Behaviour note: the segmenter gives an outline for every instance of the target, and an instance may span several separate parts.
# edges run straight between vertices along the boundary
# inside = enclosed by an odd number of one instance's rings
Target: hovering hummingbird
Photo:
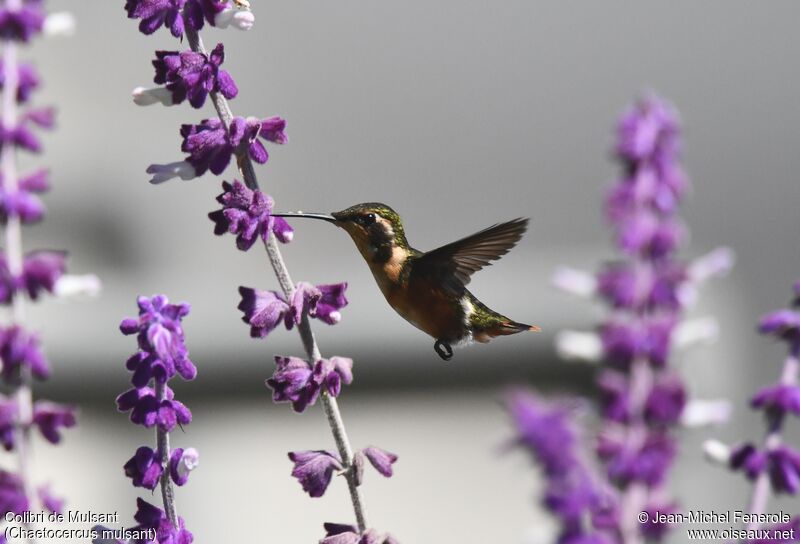
[[[464,344],[474,341],[485,343],[497,336],[511,335],[524,331],[540,331],[539,327],[516,322],[490,309],[466,289],[472,274],[504,255],[520,240],[527,227],[528,220],[520,218],[492,226],[459,240],[427,252],[416,250],[408,244],[400,216],[389,206],[379,203],[361,203],[331,214],[307,213],[272,213],[278,217],[303,217],[328,221],[346,230],[365,260],[388,303],[407,321],[435,339],[434,349],[443,360],[450,360],[453,354],[452,345]]]

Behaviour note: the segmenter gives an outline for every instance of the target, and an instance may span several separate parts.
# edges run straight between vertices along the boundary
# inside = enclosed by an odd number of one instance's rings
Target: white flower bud
[[[70,37],[74,35],[76,30],[76,20],[73,14],[66,12],[53,12],[48,14],[44,22],[43,33],[49,37]]]
[[[723,443],[717,440],[706,440],[703,445],[704,454],[707,460],[715,464],[723,465],[727,465],[730,459],[731,453],[730,447]]]
[[[686,427],[699,427],[703,426],[724,424],[729,420],[733,410],[732,404],[726,399],[693,399],[687,403],[681,415],[681,424]]]
[[[224,29],[231,26],[239,30],[245,31],[249,30],[253,27],[255,20],[253,13],[248,9],[236,9],[229,7],[227,8],[215,16],[215,26],[219,28]]]
[[[565,330],[560,332],[556,335],[555,342],[556,351],[561,358],[568,360],[579,360],[589,362],[596,362],[600,360],[603,354],[603,347],[600,338],[596,333]]]
[[[150,88],[140,87],[136,87],[132,93],[134,104],[141,106],[147,106],[160,103],[166,106],[170,106],[174,104],[172,93],[171,91],[164,87],[156,87]]]
[[[180,161],[162,165],[158,164],[151,164],[147,169],[147,173],[154,175],[150,180],[150,184],[159,184],[174,178],[179,178],[182,180],[187,181],[197,177],[196,171],[192,165],[186,161]]]
[[[590,273],[580,270],[567,267],[559,267],[555,272],[552,278],[552,283],[558,288],[568,293],[582,297],[588,298],[595,293],[597,286],[596,278]]]
[[[72,275],[64,274],[56,282],[54,289],[55,296],[61,298],[67,298],[81,296],[85,296],[94,297],[98,296],[102,288],[101,282],[95,274],[79,275]]]

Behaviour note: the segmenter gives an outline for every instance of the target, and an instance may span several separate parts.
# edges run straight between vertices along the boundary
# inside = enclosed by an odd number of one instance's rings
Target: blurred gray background
[[[545,330],[459,351],[448,364],[433,354],[432,342],[389,309],[346,234],[321,222],[296,223],[296,240],[284,252],[296,281],[349,281],[349,305],[339,326],[315,328],[324,353],[354,357],[356,382],[344,390],[341,406],[355,446],[374,443],[400,454],[395,478],[386,481],[370,473],[364,488],[372,524],[406,542],[532,542],[552,529],[536,502],[538,477],[524,455],[499,453],[511,433],[499,402],[506,385],[528,384],[549,392],[591,392],[591,368],[555,359],[552,336],[563,327],[590,329],[602,313],[596,305],[558,293],[548,283],[554,268],[562,263],[591,270],[614,254],[600,214],[602,194],[618,173],[609,153],[616,116],[640,93],[651,88],[675,103],[684,118],[686,167],[695,185],[683,213],[693,235],[686,257],[728,244],[739,256],[734,274],[707,287],[696,313],[721,318],[720,343],[685,355],[683,369],[696,395],[736,400],[733,424],[714,430],[687,431],[673,486],[688,508],[740,508],[749,489],[740,477],[703,465],[698,448],[704,437],[761,439],[762,426],[745,405],[754,386],[776,378],[784,348],[753,333],[759,315],[787,303],[792,283],[799,275],[800,78],[794,64],[800,44],[797,2],[588,2],[458,1],[388,3],[369,1],[271,3],[251,0],[257,20],[252,32],[204,30],[207,45],[225,40],[228,69],[241,89],[232,106],[237,114],[286,117],[290,145],[270,147],[271,161],[258,171],[263,186],[283,209],[330,211],[368,200],[389,203],[404,217],[410,242],[427,250],[504,219],[531,217],[531,230],[514,251],[473,279],[472,290],[490,306]],[[116,329],[121,318],[135,313],[135,296],[163,292],[194,307],[185,328],[199,377],[175,388],[194,411],[195,421],[174,442],[201,449],[201,467],[178,493],[179,509],[199,541],[315,542],[324,522],[352,519],[341,482],[322,499],[308,499],[291,477],[286,451],[333,447],[319,408],[299,417],[272,403],[262,382],[273,370],[272,354],[300,354],[296,334],[276,331],[265,341],[251,340],[237,310],[237,285],[276,288],[263,251],[237,252],[231,237],[215,238],[206,213],[214,209],[220,181],[212,177],[154,187],[147,183],[146,165],[180,160],[178,125],[210,116],[214,110],[133,106],[130,90],[151,83],[153,50],[179,47],[166,30],[146,39],[125,16],[122,0],[50,1],[51,9],[73,11],[80,25],[76,37],[40,42],[23,56],[34,59],[47,83],[37,102],[58,104],[59,130],[46,138],[46,156],[26,163],[51,166],[54,191],[47,197],[48,219],[25,232],[25,247],[67,248],[71,273],[97,272],[106,286],[100,299],[81,302],[48,301],[31,309],[31,321],[43,332],[55,377],[37,392],[82,406],[81,422],[61,447],[37,446],[37,469],[74,508],[115,511],[129,522],[136,495],[120,466],[151,435],[114,411],[113,398],[127,386],[123,362],[135,346]]]

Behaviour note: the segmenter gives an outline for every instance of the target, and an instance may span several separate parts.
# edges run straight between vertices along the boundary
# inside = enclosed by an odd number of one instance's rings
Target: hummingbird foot
[[[441,340],[437,340],[434,345],[434,349],[441,359],[448,361],[453,358],[453,350],[451,346],[447,343]]]

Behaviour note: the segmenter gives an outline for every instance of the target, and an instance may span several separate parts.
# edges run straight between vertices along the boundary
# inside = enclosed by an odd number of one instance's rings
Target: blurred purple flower
[[[34,404],[33,413],[33,424],[37,426],[45,439],[54,444],[59,443],[61,439],[60,430],[64,428],[69,428],[75,426],[76,422],[76,410],[74,407],[62,405],[46,401],[38,401]]]
[[[40,2],[26,2],[16,9],[12,9],[4,7],[0,8],[0,39],[5,41],[14,40],[24,42],[28,42],[32,36],[41,31],[43,27],[45,16]]]
[[[19,63],[17,66],[18,79],[17,94],[17,103],[24,103],[28,101],[32,93],[40,85],[40,79],[36,70],[32,64],[24,63]],[[5,85],[5,73],[3,60],[0,58],[0,91],[2,91]]]
[[[651,486],[655,486],[662,482],[676,454],[676,445],[670,436],[656,432],[650,432],[640,445],[627,442],[623,436],[608,428],[599,437],[597,447],[598,456],[606,462],[609,479],[626,484],[633,481],[641,482]]]
[[[795,346],[800,345],[800,312],[795,310],[786,309],[782,309],[763,316],[759,323],[759,331],[763,334],[770,334],[787,341]]]
[[[38,496],[43,508],[52,513],[63,513],[64,509],[64,500],[52,494],[49,485],[38,487],[37,492]]]
[[[39,346],[38,336],[34,334],[28,334],[19,326],[13,325],[5,328],[0,327],[0,359],[3,363],[2,368],[2,377],[8,383],[13,383],[17,378],[20,367],[25,366],[29,368],[33,376],[41,379],[48,378],[50,371],[49,364],[45,358]]]
[[[18,405],[15,399],[6,397],[0,394],[0,442],[7,451],[13,450],[15,443],[15,431],[18,414]]]
[[[680,376],[673,374],[665,374],[658,377],[647,398],[644,409],[645,418],[650,423],[657,426],[668,426],[678,423],[687,401],[687,394]]]
[[[153,62],[156,73],[154,80],[157,84],[165,85],[172,94],[172,100],[173,104],[179,104],[188,98],[192,107],[201,108],[210,92],[218,92],[228,99],[232,99],[238,94],[238,90],[228,71],[219,69],[224,60],[224,46],[220,43],[207,55],[188,50],[183,52],[171,51],[156,51],[156,58]]]
[[[755,394],[751,400],[752,406],[756,408],[763,408],[770,414],[783,416],[787,411],[800,416],[800,386],[796,385],[782,384],[775,384],[761,389]]]
[[[784,492],[794,496],[800,489],[800,452],[786,446],[780,446],[765,452],[756,448],[751,444],[743,444],[732,451],[729,463],[732,469],[742,471],[752,480],[756,479],[763,471],[767,471],[774,492],[779,493]]]
[[[669,355],[672,333],[677,323],[677,317],[670,315],[665,315],[626,321],[620,320],[609,320],[600,327],[600,334],[604,350],[609,362],[615,366],[626,369],[638,358],[645,358],[654,365],[659,367],[664,366]]]

